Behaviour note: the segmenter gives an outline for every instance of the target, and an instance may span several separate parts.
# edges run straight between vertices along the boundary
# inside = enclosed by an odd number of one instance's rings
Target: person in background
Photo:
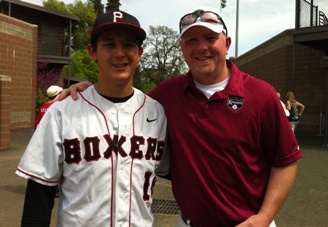
[[[253,226],[260,227],[276,226],[274,219],[280,208],[290,193],[297,175],[297,161],[303,156],[273,87],[267,83],[243,72],[231,61],[225,59],[231,43],[225,21],[217,8],[207,8],[203,7],[183,15],[179,23],[180,33],[180,44],[185,60],[189,67],[189,72],[162,82],[148,94],[164,106],[168,122],[168,148],[170,152],[172,189],[175,198],[181,212],[176,227],[199,226],[211,227],[215,226],[226,227],[236,226],[241,227]],[[76,99],[76,91],[85,89],[91,83],[79,83],[64,91],[59,98],[62,99],[70,93]]]
[[[285,112],[285,113],[288,118],[290,115],[289,111],[287,109],[285,104],[280,98],[281,96],[279,92],[277,92],[277,95]]]
[[[51,85],[47,90],[47,95],[49,99],[49,101],[45,103],[41,106],[39,111],[35,122],[34,129],[36,129],[42,118],[46,112],[49,107],[54,103],[54,99],[58,96],[63,89],[63,88],[60,87],[56,85]]]
[[[292,91],[288,91],[286,95],[286,107],[290,114],[290,115],[288,118],[289,122],[293,132],[294,132],[296,127],[298,124],[305,109],[305,106],[301,103],[296,100],[295,97],[294,93]]]
[[[32,137],[16,170],[16,174],[28,180],[22,219],[22,227],[38,226],[43,227],[50,225],[51,215],[54,204],[55,190],[56,185],[60,182],[60,196],[57,223],[58,227],[71,227],[138,226],[149,227],[153,226],[153,215],[151,209],[153,188],[155,184],[156,173],[161,172],[167,175],[168,167],[160,168],[165,151],[164,149],[167,123],[164,110],[162,105],[132,86],[134,72],[144,51],[142,45],[147,33],[141,28],[138,20],[133,16],[125,12],[117,10],[98,15],[95,21],[90,37],[90,43],[87,47],[90,55],[97,63],[99,71],[98,82],[79,95],[79,101],[68,99],[62,102],[55,102],[47,111]]]

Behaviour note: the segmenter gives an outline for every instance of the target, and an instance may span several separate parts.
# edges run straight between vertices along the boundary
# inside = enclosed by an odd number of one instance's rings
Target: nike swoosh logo
[[[157,120],[158,119],[148,119],[147,117],[146,121],[149,122],[153,122]]]

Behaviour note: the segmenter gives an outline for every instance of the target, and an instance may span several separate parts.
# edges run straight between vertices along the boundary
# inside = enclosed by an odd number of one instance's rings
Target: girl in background
[[[296,126],[299,122],[302,114],[304,112],[305,106],[301,103],[296,100],[294,95],[293,92],[289,91],[288,93],[287,91],[286,97],[287,101],[286,102],[286,107],[288,111],[289,109],[290,115],[288,118],[290,124],[293,131],[294,132]]]

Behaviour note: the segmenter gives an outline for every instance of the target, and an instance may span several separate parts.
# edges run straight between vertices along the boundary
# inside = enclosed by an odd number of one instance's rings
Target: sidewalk
[[[328,146],[322,146],[324,138],[320,136],[305,134],[296,135],[304,156],[299,162],[299,173],[294,187],[289,197],[276,217],[276,222],[279,227],[323,227],[328,226]],[[22,179],[14,174],[17,165],[32,134],[32,129],[12,131],[11,149],[0,151],[0,227],[19,227],[24,199],[26,180]],[[157,182],[155,187],[153,209],[155,216],[154,227],[174,227],[177,217],[177,208],[171,190],[170,183],[171,182],[157,177]],[[55,226],[57,213],[54,208],[52,224],[51,227]],[[58,204],[58,199],[56,199],[56,207]]]

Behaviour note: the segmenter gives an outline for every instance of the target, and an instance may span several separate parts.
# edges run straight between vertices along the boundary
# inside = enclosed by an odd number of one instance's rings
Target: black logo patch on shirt
[[[235,112],[239,110],[243,107],[244,99],[245,98],[233,96],[229,96],[228,99],[228,105],[229,109]]]

